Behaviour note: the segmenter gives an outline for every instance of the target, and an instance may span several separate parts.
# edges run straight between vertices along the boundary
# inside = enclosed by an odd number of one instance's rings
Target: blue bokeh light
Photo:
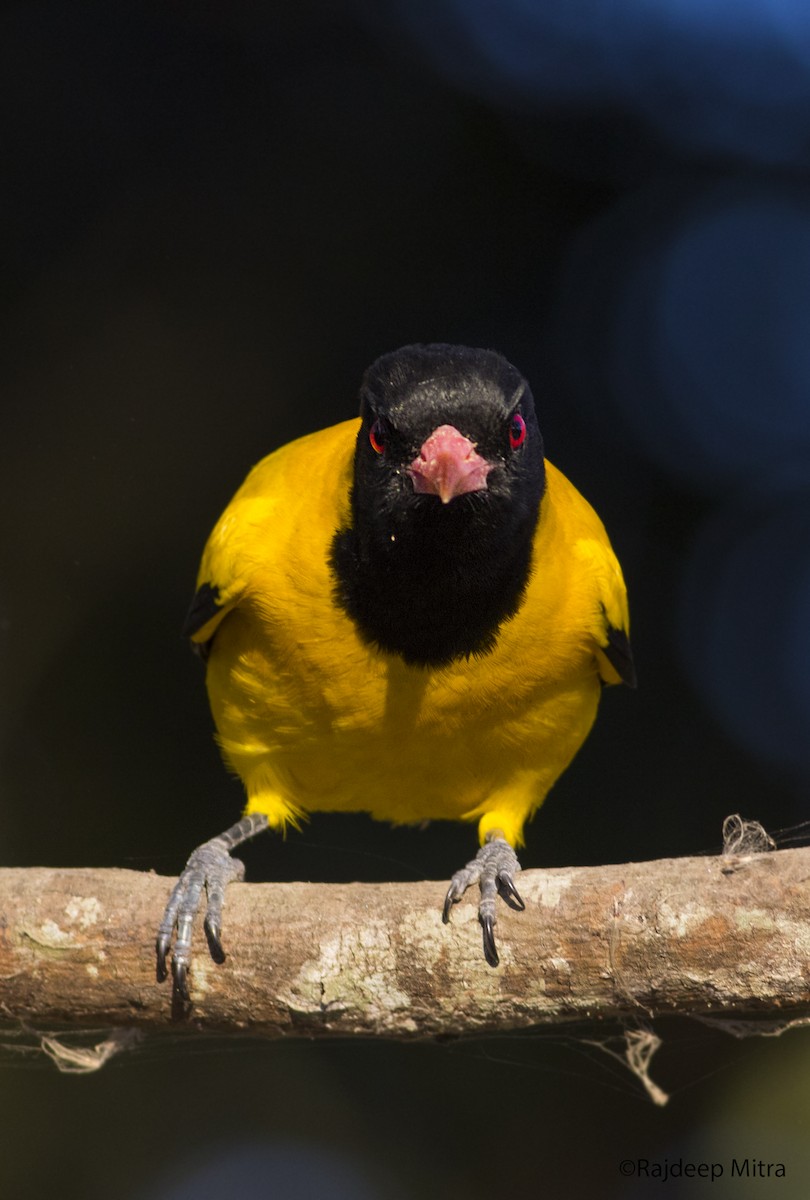
[[[692,182],[654,185],[617,206],[583,235],[569,259],[557,342],[565,370],[583,403],[592,409],[607,404],[640,450],[681,482],[707,492],[723,491],[767,470],[770,462],[810,450],[810,190],[803,185],[731,179],[706,186]]]
[[[715,513],[697,539],[683,575],[678,644],[682,666],[717,719],[754,756],[805,774],[810,768],[810,670],[810,470],[805,470],[806,487],[796,493],[767,497],[765,493],[725,506]]]
[[[607,5],[596,0],[395,0],[395,16],[439,72],[457,84],[500,105],[552,112],[561,108],[580,112],[595,105],[644,124],[679,154],[725,156],[768,164],[804,163],[810,138],[810,9],[805,0],[620,0]]]
[[[379,1191],[352,1156],[340,1154],[318,1143],[306,1144],[274,1138],[266,1141],[237,1142],[222,1145],[194,1162],[177,1162],[169,1180],[155,1182],[140,1196],[147,1200],[220,1200],[228,1196],[237,1196],[242,1200],[267,1200],[271,1197],[282,1197],[286,1200],[308,1200],[316,1196],[328,1200],[374,1200]]]

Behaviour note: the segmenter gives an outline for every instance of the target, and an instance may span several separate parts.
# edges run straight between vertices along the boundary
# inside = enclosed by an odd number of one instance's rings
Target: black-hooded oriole
[[[224,960],[219,931],[225,886],[244,872],[230,851],[266,828],[280,830],[314,811],[359,811],[396,823],[443,819],[477,822],[481,847],[475,859],[454,875],[445,900],[444,919],[470,883],[478,882],[485,957],[495,967],[495,896],[523,908],[514,880],[523,828],[585,739],[595,717],[602,684],[635,683],[623,576],[600,519],[571,483],[545,459],[532,395],[524,377],[497,352],[432,343],[408,346],[377,359],[362,379],[360,417],[301,438],[269,455],[253,469],[211,532],[185,630],[205,660],[208,693],[224,760],[245,782],[247,810],[242,821],[194,851],[171,896],[157,939],[158,979],[166,978],[169,946],[176,994],[186,999],[192,921],[206,891],[206,933],[213,958]]]

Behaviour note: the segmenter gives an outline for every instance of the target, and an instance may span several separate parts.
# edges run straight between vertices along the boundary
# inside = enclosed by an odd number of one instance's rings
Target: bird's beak
[[[486,489],[488,474],[494,464],[488,462],[475,450],[475,445],[452,425],[442,425],[436,429],[424,443],[408,469],[416,493],[436,494],[444,504],[462,494]]]

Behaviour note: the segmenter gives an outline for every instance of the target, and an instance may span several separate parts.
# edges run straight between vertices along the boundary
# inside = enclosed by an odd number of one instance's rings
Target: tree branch
[[[266,1036],[344,1036],[427,1037],[669,1014],[788,1017],[810,1010],[810,848],[749,855],[678,859],[616,866],[526,871],[517,880],[527,907],[522,915],[499,906],[497,931],[502,965],[494,971],[484,963],[473,895],[456,906],[449,927],[440,922],[444,884],[236,884],[228,892],[223,930],[229,960],[219,967],[210,960],[201,931],[197,936],[191,981],[192,1009],[172,1022],[169,985],[155,984],[153,939],[172,880],[126,870],[0,869],[0,1019],[40,1029],[105,1027],[237,1032]]]

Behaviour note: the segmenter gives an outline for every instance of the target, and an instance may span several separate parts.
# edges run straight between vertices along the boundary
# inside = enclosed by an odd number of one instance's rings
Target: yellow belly
[[[224,757],[245,783],[249,812],[262,812],[276,828],[310,811],[362,811],[397,824],[443,818],[479,821],[479,837],[497,828],[514,844],[520,843],[523,825],[576,753],[593,723],[601,689],[599,670],[607,682],[619,681],[599,649],[607,637],[606,620],[619,629],[627,628],[626,600],[620,571],[597,515],[566,479],[547,462],[547,485],[533,547],[533,572],[518,612],[501,626],[492,652],[439,669],[406,666],[399,657],[381,654],[361,641],[352,621],[332,599],[335,584],[329,565],[332,537],[346,519],[356,421],[285,446],[256,467],[219,521],[205,550],[198,583],[214,583],[222,612],[195,633],[197,642],[213,641],[206,675],[210,701]]]
[[[274,637],[274,621],[247,605],[226,617],[215,639],[208,671],[209,694],[223,754],[246,785],[249,812],[261,811],[276,828],[309,811],[361,811],[398,824],[434,819],[478,820],[481,837],[495,827],[517,844],[524,824],[582,744],[593,722],[601,689],[592,657],[585,646],[578,655],[565,646],[566,672],[554,670],[555,655],[526,655],[525,630],[507,621],[494,653],[437,670],[405,666],[398,658],[377,653],[360,642],[347,619],[328,642],[316,631],[291,643],[286,630]],[[525,670],[515,672],[516,653],[526,660]]]

